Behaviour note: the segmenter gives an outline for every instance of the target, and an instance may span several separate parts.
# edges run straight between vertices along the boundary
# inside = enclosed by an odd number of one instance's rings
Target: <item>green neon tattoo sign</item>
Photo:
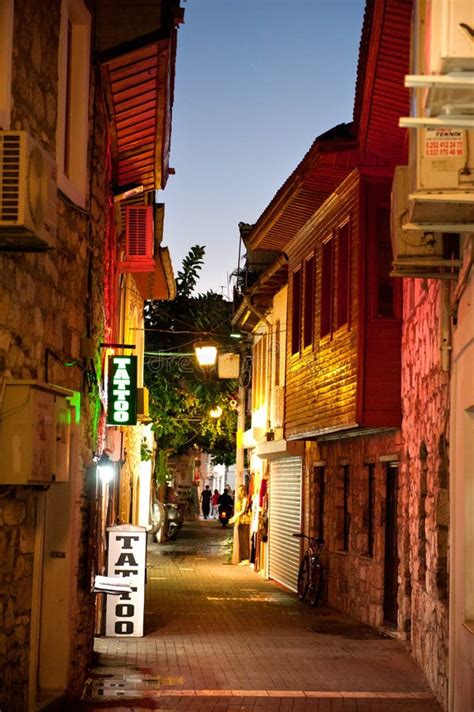
[[[137,356],[109,356],[108,405],[107,420],[107,424],[114,425],[135,425],[137,421]]]

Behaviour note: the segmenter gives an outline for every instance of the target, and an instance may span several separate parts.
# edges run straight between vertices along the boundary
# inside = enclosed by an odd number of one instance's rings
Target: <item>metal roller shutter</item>
[[[293,591],[297,591],[297,578],[300,559],[300,540],[293,537],[292,534],[301,531],[302,458],[282,458],[271,462],[270,469],[269,494],[269,576]]]

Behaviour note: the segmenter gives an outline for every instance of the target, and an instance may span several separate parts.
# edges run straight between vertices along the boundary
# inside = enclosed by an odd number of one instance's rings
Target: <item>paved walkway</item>
[[[439,712],[438,707],[423,676],[401,642],[382,635],[326,607],[312,609],[274,583],[266,581],[247,567],[226,564],[229,538],[233,532],[221,530],[216,522],[209,520],[187,524],[175,542],[164,545],[149,544],[148,575],[144,639],[98,638],[96,644],[97,662],[85,691],[80,710],[177,710],[181,712],[240,712],[247,709],[267,712]]]

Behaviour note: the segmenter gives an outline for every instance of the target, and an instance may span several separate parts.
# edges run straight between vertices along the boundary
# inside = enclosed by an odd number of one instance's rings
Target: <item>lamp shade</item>
[[[101,481],[105,484],[111,482],[114,477],[115,473],[115,468],[112,462],[108,453],[104,451],[99,460],[97,464],[97,473]]]
[[[201,341],[194,344],[194,348],[199,365],[204,367],[209,366],[214,366],[216,362],[217,356],[217,348],[215,344],[211,341]]]

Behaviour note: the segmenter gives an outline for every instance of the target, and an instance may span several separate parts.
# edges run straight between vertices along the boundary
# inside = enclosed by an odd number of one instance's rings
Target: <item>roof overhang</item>
[[[296,235],[318,208],[345,178],[351,170],[359,155],[357,143],[351,135],[351,125],[342,124],[317,138],[306,155],[274,197],[246,237],[248,248],[254,250],[260,249],[285,251],[290,240]]]
[[[273,298],[277,292],[286,285],[288,278],[288,257],[283,253],[270,267],[265,270],[256,282],[243,298],[241,303],[232,320],[232,325],[243,329],[249,331],[253,330],[259,322],[265,319],[265,314],[271,306]]]
[[[115,189],[131,186],[143,186],[144,192],[164,188],[169,174],[169,156],[176,47],[176,30],[172,29],[171,35],[164,37],[161,30],[101,54],[100,59],[105,77],[113,123],[113,137],[112,148]]]
[[[155,269],[151,272],[133,273],[133,277],[140,294],[144,301],[151,300],[173,300],[176,295],[176,287],[169,250],[165,247],[160,247],[154,256],[155,264]]]

